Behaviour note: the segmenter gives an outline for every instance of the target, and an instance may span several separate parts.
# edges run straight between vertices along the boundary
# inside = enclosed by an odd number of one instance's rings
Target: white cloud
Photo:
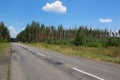
[[[52,3],[46,3],[45,7],[44,5],[42,9],[43,10],[47,12],[53,12],[62,13],[62,14],[66,13],[67,9],[65,6],[63,6],[62,2],[58,0]]]
[[[17,32],[14,27],[11,26],[7,29],[9,29],[11,37],[15,38],[17,36]]]
[[[112,21],[112,19],[103,18],[105,19],[101,18],[100,17],[99,22],[104,23],[111,23]]]

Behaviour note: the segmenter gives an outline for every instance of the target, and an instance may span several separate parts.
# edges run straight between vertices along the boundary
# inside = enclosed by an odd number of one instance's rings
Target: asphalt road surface
[[[115,64],[108,63],[95,61],[79,58],[67,55],[66,55],[52,51],[40,49],[32,47],[17,43],[13,43],[12,46],[12,51],[11,68],[11,80],[120,80],[120,66]]]

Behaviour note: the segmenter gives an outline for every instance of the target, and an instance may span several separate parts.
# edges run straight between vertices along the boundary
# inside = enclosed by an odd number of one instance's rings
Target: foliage
[[[23,31],[19,33],[17,37],[18,41],[25,42],[45,42],[45,41],[49,42],[53,41],[51,42],[56,42],[56,40],[59,40],[61,42],[65,41],[63,40],[73,39],[75,36],[74,30],[67,30],[63,29],[63,26],[61,25],[59,25],[57,29],[53,26],[46,26],[43,24],[40,25],[38,22],[33,21],[32,23],[27,25],[25,29],[24,31],[23,29]]]
[[[6,26],[5,26],[3,22],[0,22],[0,42],[8,42],[10,40],[10,36],[9,31]]]
[[[97,29],[88,28],[88,26],[81,26],[78,28],[76,28],[76,26],[69,29],[64,29],[62,25],[59,25],[58,28],[57,28],[53,26],[47,26],[43,24],[39,24],[38,22],[33,21],[32,23],[27,25],[25,29],[26,30],[24,30],[18,34],[17,39],[18,41],[25,42],[45,42],[49,44],[59,44],[70,45],[74,45],[79,46],[79,45],[87,47],[105,47],[107,48],[109,46],[120,46],[120,37],[117,37],[120,35],[120,31],[117,32],[119,33],[115,33],[111,31],[109,31],[106,29],[103,30]]]
[[[73,44],[73,40],[47,40],[46,43],[49,44],[55,44],[62,45],[60,44],[67,45],[72,45]]]
[[[80,45],[88,47],[100,47],[115,46],[120,46],[120,41],[119,36],[118,38],[116,34],[116,37],[114,33],[113,34],[112,32],[113,36],[111,36],[109,31],[105,30],[100,30],[96,29],[98,30],[94,29],[89,29],[86,27],[81,26],[77,31],[76,34],[74,43],[76,44],[74,45]]]
[[[106,43],[108,47],[109,46],[119,46],[120,45],[119,41],[120,43],[120,40],[118,38],[114,37],[109,37],[111,38],[108,38]]]

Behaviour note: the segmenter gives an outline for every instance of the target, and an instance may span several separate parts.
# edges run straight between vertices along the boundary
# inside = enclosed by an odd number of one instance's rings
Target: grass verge
[[[0,61],[1,59],[0,65],[3,65],[3,68],[2,66],[0,67],[4,70],[1,70],[1,74],[4,75],[6,76],[1,76],[2,78],[6,80],[10,80],[10,69],[11,63],[10,59],[11,55],[11,50],[10,43],[0,43]]]
[[[4,53],[4,51],[10,47],[10,43],[0,43],[0,58]]]
[[[110,62],[120,64],[120,51],[119,53],[120,47],[115,47],[101,48],[87,47],[78,46],[70,45],[72,46],[68,45],[56,45],[52,44],[40,43],[27,43],[27,45],[34,46],[34,47],[46,49],[55,51],[70,55],[76,56],[78,57],[82,57],[84,58],[96,60]]]

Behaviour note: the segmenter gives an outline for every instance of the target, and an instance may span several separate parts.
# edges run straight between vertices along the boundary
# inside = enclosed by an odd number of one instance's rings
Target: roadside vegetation
[[[92,29],[91,27],[87,26],[82,26],[76,27],[78,26],[73,26],[68,29],[66,29],[61,25],[57,26],[59,27],[51,26],[47,26],[43,24],[39,24],[38,22],[33,21],[32,23],[27,25],[25,29],[19,33],[17,37],[17,41],[23,42],[28,44],[34,46],[47,49],[53,50],[64,53],[76,56],[83,57],[90,59],[101,60],[110,62],[119,63],[120,65],[120,51],[119,53],[120,47],[120,30],[117,31],[119,32],[112,32],[112,30],[104,29],[103,30],[99,29]]]
[[[3,22],[0,22],[0,80],[10,80],[10,41],[9,43],[10,39],[10,36],[9,31],[6,26],[5,26]]]
[[[11,44],[9,44],[10,36],[9,31],[6,26],[5,26],[3,22],[0,22],[0,55],[1,57],[4,52],[6,48],[9,48],[7,47]]]
[[[72,45],[60,45],[54,44],[40,43],[26,43],[27,45],[35,47],[44,49],[51,50],[63,53],[69,55],[77,56],[78,57],[82,57],[88,59],[96,60],[101,61],[111,62],[115,63],[120,64],[120,51],[119,53],[120,47],[113,47],[103,48],[89,47],[78,46]]]
[[[0,43],[0,57],[2,57],[3,56],[5,51],[6,51],[6,48],[7,50],[9,46],[10,48],[10,43]]]

